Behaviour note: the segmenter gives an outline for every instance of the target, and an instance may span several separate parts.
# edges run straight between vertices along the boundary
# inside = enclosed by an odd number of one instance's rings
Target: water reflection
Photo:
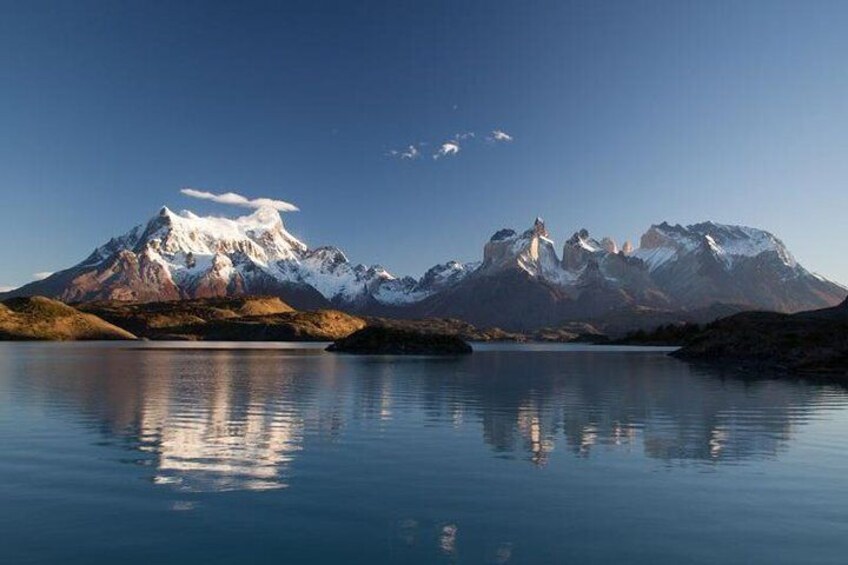
[[[142,455],[133,460],[150,466],[153,482],[193,491],[282,489],[301,455],[340,442],[395,441],[399,452],[413,449],[423,426],[478,434],[496,457],[523,459],[536,466],[548,465],[559,449],[565,457],[590,458],[604,452],[633,452],[672,464],[697,460],[711,465],[778,456],[793,436],[823,406],[845,404],[843,389],[777,380],[750,382],[692,370],[689,366],[656,353],[543,352],[483,351],[461,360],[338,357],[318,351],[195,351],[66,346],[6,358],[3,369],[15,388],[34,402],[71,414]],[[438,544],[446,554],[452,553],[457,533],[456,525],[445,524]],[[405,527],[405,535],[413,536],[413,527]]]
[[[139,430],[139,449],[152,452],[158,455],[156,482],[181,484],[186,478],[192,479],[193,487],[208,490],[227,490],[235,488],[258,490],[285,486],[279,477],[300,447],[304,425],[299,416],[284,409],[275,412],[265,411],[263,406],[250,406],[246,411],[234,410],[234,389],[231,377],[223,375],[214,380],[210,397],[190,409],[172,402],[145,405],[140,415]]]

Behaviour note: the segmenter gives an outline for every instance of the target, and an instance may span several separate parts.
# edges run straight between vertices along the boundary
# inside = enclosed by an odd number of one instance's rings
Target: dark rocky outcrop
[[[424,355],[452,355],[467,354],[472,352],[471,346],[456,335],[442,334],[408,330],[384,326],[370,326],[336,341],[327,348],[328,351],[359,354]]]
[[[556,326],[568,319],[567,313],[573,302],[572,298],[558,286],[518,269],[500,271],[496,276],[472,276],[458,285],[426,299],[411,308],[413,317],[446,317],[462,319],[477,326],[495,326],[514,331],[527,331],[542,327]],[[402,311],[397,317],[411,317]]]
[[[655,346],[683,346],[703,331],[701,325],[689,323],[677,324],[669,323],[671,324],[661,325],[651,331],[641,330],[643,329],[633,331],[618,339],[610,340],[609,344],[622,345]]]
[[[531,335],[523,333],[505,331],[497,327],[480,328],[462,320],[454,318],[390,319],[392,318],[365,318],[368,325],[394,328],[413,331],[450,335],[454,335],[465,341],[477,341],[481,342],[502,341],[521,342],[536,339],[535,334]]]
[[[684,347],[673,354],[679,358],[705,362],[746,366],[759,366],[797,372],[810,372],[831,373],[848,377],[848,300],[841,305],[833,308],[798,313],[791,315],[768,312],[747,312],[721,319],[707,326],[705,330],[690,339]]]

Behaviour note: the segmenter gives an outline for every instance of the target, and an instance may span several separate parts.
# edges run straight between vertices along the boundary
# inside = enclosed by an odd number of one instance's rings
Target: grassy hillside
[[[136,339],[135,335],[111,324],[91,314],[81,312],[74,308],[57,301],[42,297],[11,298],[0,304],[0,340],[129,340]]]
[[[118,302],[81,304],[79,308],[146,338],[159,339],[245,341],[322,341],[339,339],[367,325],[363,319],[333,310],[297,311],[277,297],[244,297],[201,299],[152,303],[122,303]]]
[[[105,302],[97,302],[81,304],[77,306],[81,311],[93,314],[113,324],[144,337],[152,337],[173,332],[175,329],[201,325],[214,321],[234,319],[250,316],[265,316],[293,312],[293,308],[278,298],[274,297],[245,297],[243,298],[215,298],[147,303]]]

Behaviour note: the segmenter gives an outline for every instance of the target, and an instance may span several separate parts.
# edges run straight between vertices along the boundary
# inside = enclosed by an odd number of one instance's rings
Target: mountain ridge
[[[611,237],[595,238],[585,229],[578,230],[563,243],[561,256],[541,217],[522,233],[507,227],[496,231],[484,245],[482,261],[466,263],[454,260],[431,267],[421,278],[397,277],[380,265],[352,264],[340,248],[328,245],[312,249],[287,231],[278,211],[264,207],[239,218],[202,217],[188,211],[176,213],[165,207],[149,220],[98,247],[79,264],[4,294],[0,298],[43,295],[69,302],[104,300],[138,302],[252,295],[276,295],[298,309],[335,308],[366,314],[429,317],[460,317],[472,323],[525,329],[593,318],[628,309],[694,310],[720,303],[785,312],[836,306],[848,293],[844,287],[804,269],[778,237],[767,231],[743,226],[704,222],[683,226],[664,222],[652,225],[641,238],[638,249],[626,241],[620,248]]]

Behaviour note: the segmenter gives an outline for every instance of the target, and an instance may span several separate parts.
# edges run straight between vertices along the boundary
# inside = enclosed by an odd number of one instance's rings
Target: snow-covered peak
[[[501,241],[515,238],[518,234],[512,229],[505,228],[500,230],[499,230],[492,235],[490,239],[491,242]]]
[[[151,245],[169,255],[190,253],[196,256],[212,256],[219,252],[229,253],[239,251],[263,265],[273,261],[298,258],[308,247],[286,231],[279,213],[271,208],[260,208],[251,214],[236,218],[208,216],[199,216],[189,211],[176,214],[164,206],[159,214],[149,222],[139,245]]]
[[[394,304],[414,302],[459,281],[475,269],[457,262],[452,262],[429,272],[430,278],[420,281],[408,277],[398,278],[380,265],[352,264],[340,248],[329,246],[310,249],[286,230],[278,211],[270,207],[262,207],[247,215],[235,218],[198,215],[190,211],[175,212],[163,206],[148,222],[96,249],[78,268],[104,268],[109,272],[117,257],[142,258],[157,271],[157,276],[187,296],[216,295],[232,292],[265,292],[275,284],[309,285],[331,302],[343,304],[364,304],[371,300]]]
[[[687,226],[671,225],[666,222],[652,226],[642,237],[640,247],[633,255],[646,262],[651,271],[683,255],[701,249],[707,249],[718,259],[730,266],[739,258],[749,258],[756,257],[764,253],[773,252],[785,266],[792,268],[797,267],[797,262],[781,241],[770,232],[745,226],[721,224],[709,221]]]
[[[588,231],[584,228],[576,232],[564,243],[563,248],[562,268],[567,272],[575,276],[579,275],[586,267],[602,259],[607,255],[617,253],[617,247],[614,241],[608,237],[604,238],[600,241],[591,237]]]
[[[537,217],[531,227],[520,234],[511,229],[502,229],[494,234],[484,248],[484,259],[480,272],[491,274],[504,270],[518,268],[532,275],[559,280],[561,276],[561,272],[553,241],[550,237],[543,220]]]
[[[480,263],[465,263],[453,260],[432,267],[421,278],[419,285],[430,290],[438,289],[458,282],[474,272],[480,265]]]
[[[763,253],[770,252],[776,253],[783,263],[790,267],[796,266],[797,262],[780,239],[767,231],[745,226],[720,224],[712,222],[706,222],[688,226],[688,229],[703,236],[717,253],[730,257],[755,257]]]
[[[605,250],[605,245],[590,237],[589,231],[584,228],[575,233],[566,241],[566,245],[580,248],[591,253],[597,253]]]

